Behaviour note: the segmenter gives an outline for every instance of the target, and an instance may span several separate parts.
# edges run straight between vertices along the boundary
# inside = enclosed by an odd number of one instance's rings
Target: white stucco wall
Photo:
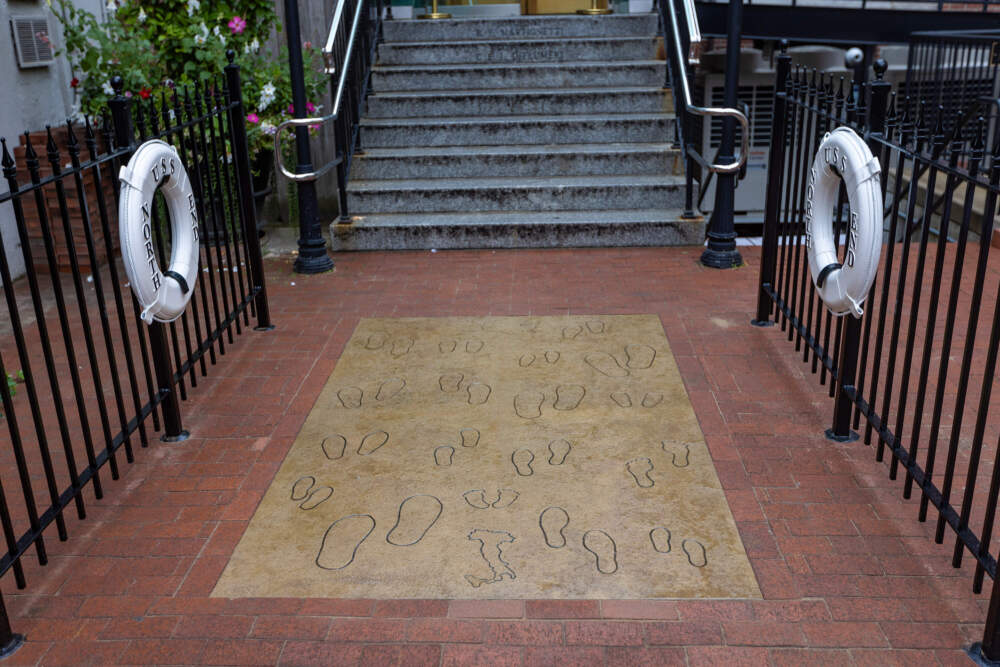
[[[71,77],[68,63],[63,59],[57,59],[56,63],[47,67],[19,69],[10,26],[10,15],[36,15],[42,13],[48,14],[51,38],[58,45],[61,39],[58,20],[52,14],[43,0],[0,0],[0,80],[4,86],[3,104],[0,104],[0,136],[6,137],[9,147],[18,146],[20,134],[26,130],[33,131],[43,129],[46,124],[61,124],[72,112],[72,94],[69,84]],[[12,273],[15,277],[23,274],[24,266],[11,204],[0,204],[0,231]],[[101,16],[104,4],[99,0],[75,0],[76,5]],[[6,181],[0,178],[0,192],[8,192]]]

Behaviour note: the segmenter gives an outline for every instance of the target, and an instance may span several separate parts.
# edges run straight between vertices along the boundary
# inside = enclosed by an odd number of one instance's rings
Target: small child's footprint
[[[471,405],[481,405],[487,402],[490,396],[492,390],[489,384],[473,381],[467,386],[468,402]]]
[[[659,553],[667,554],[671,552],[671,532],[666,528],[662,526],[658,526],[649,531],[649,536],[653,549]]]
[[[441,340],[438,345],[440,353],[449,353],[454,352],[457,346],[457,342],[454,340]]]
[[[632,407],[632,402],[628,393],[624,391],[617,391],[610,394],[611,399],[619,406],[625,408]]]
[[[479,444],[480,438],[480,432],[474,428],[464,428],[460,430],[461,446],[467,448],[474,448]]]
[[[496,509],[503,509],[510,506],[519,498],[520,494],[516,490],[504,488],[499,490],[497,500],[492,503],[492,507]]]
[[[557,506],[549,506],[540,513],[539,520],[539,525],[542,532],[546,545],[551,548],[562,548],[567,545],[566,538],[563,531],[567,528],[570,521],[568,514],[565,509]]]
[[[688,467],[690,463],[690,444],[687,443],[683,444],[684,453],[679,453],[671,450],[680,446],[681,445],[668,445],[667,441],[661,441],[661,448],[666,452],[670,453],[672,458],[672,463],[675,467],[682,468]]]
[[[626,369],[621,367],[618,361],[611,355],[606,352],[593,352],[585,356],[584,361],[597,371],[606,376],[618,378],[628,376],[630,372]]]
[[[362,403],[363,392],[361,388],[352,386],[338,390],[337,395],[340,401],[345,408],[360,408]]]
[[[563,328],[562,333],[563,340],[564,339],[570,340],[574,339],[582,333],[583,327],[579,325],[572,325]]]
[[[465,348],[467,353],[475,354],[479,352],[483,349],[484,345],[484,341],[477,339],[473,339],[466,341]]]
[[[392,341],[392,346],[390,352],[391,356],[398,358],[410,352],[410,351],[415,340],[407,336],[403,336]]]
[[[455,452],[454,448],[448,445],[438,446],[434,451],[434,457],[436,465],[443,467],[451,466],[453,458]]]
[[[365,435],[358,448],[357,453],[363,456],[367,456],[373,453],[386,444],[390,436],[386,431],[378,430]]]
[[[316,482],[315,478],[311,476],[305,476],[298,479],[293,485],[291,491],[291,500],[296,501],[301,501],[306,499]]]
[[[442,392],[457,392],[461,388],[461,384],[464,379],[464,375],[461,373],[447,373],[439,377],[439,386]]]
[[[626,365],[627,369],[647,369],[651,367],[655,359],[656,353],[655,349],[647,345],[637,344],[630,344],[625,347]]]
[[[657,406],[663,399],[663,395],[660,393],[647,392],[644,396],[641,402],[641,405],[646,408],[651,408]]]
[[[552,440],[548,445],[550,456],[547,462],[551,465],[563,465],[572,448],[571,443],[564,439]]]
[[[381,382],[377,391],[375,398],[378,401],[385,401],[395,396],[405,387],[406,383],[405,379],[394,377]]]
[[[365,349],[373,351],[380,349],[384,346],[388,339],[388,334],[384,332],[377,332],[368,336],[364,345]]]
[[[707,566],[707,553],[705,547],[696,539],[689,538],[682,541],[682,547],[691,565],[699,568]]]
[[[553,404],[554,409],[565,411],[572,410],[578,407],[586,393],[586,389],[581,385],[571,384],[573,385],[558,385],[555,390],[556,397]]]
[[[601,334],[605,333],[605,323],[600,320],[591,320],[586,323],[587,328],[591,334]]]
[[[583,537],[583,546],[595,556],[597,570],[603,574],[614,574],[618,569],[616,544],[609,534],[602,530],[588,530]]]
[[[321,446],[325,456],[330,460],[336,460],[341,459],[344,455],[346,450],[347,440],[343,435],[337,434],[331,434],[322,441]]]
[[[525,448],[521,448],[514,451],[511,456],[512,463],[515,467],[517,474],[521,476],[529,476],[533,475],[533,471],[532,464],[535,458],[533,452],[529,449]]]
[[[312,510],[330,498],[334,492],[333,488],[329,486],[321,486],[312,490],[304,501],[300,503],[299,508],[305,510]]]
[[[514,408],[516,415],[524,419],[535,419],[541,416],[541,407],[545,399],[544,393],[533,391],[525,391],[514,396]]]
[[[646,457],[638,457],[627,462],[626,466],[627,470],[633,477],[637,485],[641,488],[649,488],[653,487],[655,483],[649,474],[654,469],[651,460]]]

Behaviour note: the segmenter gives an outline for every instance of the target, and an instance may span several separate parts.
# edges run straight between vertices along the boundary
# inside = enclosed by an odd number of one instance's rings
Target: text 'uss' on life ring
[[[859,319],[863,312],[862,305],[873,283],[879,264],[882,240],[883,200],[880,184],[880,165],[864,141],[850,128],[840,127],[824,136],[809,172],[805,203],[805,241],[811,275],[820,296],[831,312],[837,315],[851,314]],[[835,244],[833,219],[841,181],[845,184],[850,212],[843,265],[839,259]]]
[[[186,171],[175,148],[160,140],[150,140],[140,146],[120,172],[119,229],[124,267],[135,295],[141,307],[141,318],[147,323],[173,321],[181,315],[191,297],[199,267],[199,238],[196,200]],[[171,226],[171,249],[169,268],[163,272],[156,258],[152,221],[154,197],[157,191],[161,192],[166,204]]]

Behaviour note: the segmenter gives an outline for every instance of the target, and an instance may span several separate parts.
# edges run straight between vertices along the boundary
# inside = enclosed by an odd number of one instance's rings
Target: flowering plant
[[[261,46],[278,26],[273,2],[262,0],[108,0],[103,22],[87,11],[75,6],[71,0],[48,0],[62,25],[64,45],[55,45],[71,62],[71,84],[81,113],[98,115],[115,93],[109,82],[115,74],[123,77],[125,96],[146,99],[170,94],[178,86],[218,82],[227,63],[226,52],[231,49],[237,52],[237,62],[241,67],[242,89],[252,152],[270,147],[275,126],[290,115],[291,93],[285,48],[275,55]],[[307,71],[306,86],[311,105],[319,99],[323,81],[320,52],[307,42],[302,49]]]

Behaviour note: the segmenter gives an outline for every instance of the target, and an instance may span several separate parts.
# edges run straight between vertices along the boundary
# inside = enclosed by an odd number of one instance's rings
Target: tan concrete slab
[[[760,592],[659,319],[651,315],[620,316],[362,319],[212,594],[229,597],[530,598],[760,597]]]

